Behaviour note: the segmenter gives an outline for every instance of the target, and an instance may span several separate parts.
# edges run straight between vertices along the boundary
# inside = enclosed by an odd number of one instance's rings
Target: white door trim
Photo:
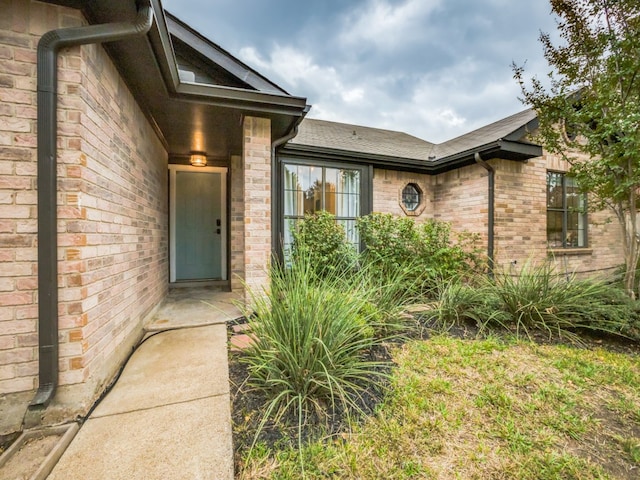
[[[169,164],[169,189],[170,219],[170,283],[176,283],[176,246],[175,242],[176,234],[175,228],[176,222],[176,175],[177,171],[221,173],[221,221],[221,274],[222,280],[227,280],[227,182],[226,177],[228,173],[228,168],[222,167],[195,167],[188,165],[183,165]]]

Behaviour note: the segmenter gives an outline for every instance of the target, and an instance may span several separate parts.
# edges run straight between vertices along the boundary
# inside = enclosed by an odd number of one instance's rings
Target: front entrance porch
[[[171,329],[201,326],[224,323],[242,317],[243,315],[238,305],[242,305],[244,298],[242,293],[222,291],[215,287],[187,287],[185,288],[171,288],[166,298],[145,327],[145,332],[154,332]]]

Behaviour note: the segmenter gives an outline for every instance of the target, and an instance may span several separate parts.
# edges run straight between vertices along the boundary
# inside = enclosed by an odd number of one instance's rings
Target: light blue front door
[[[222,207],[223,203],[222,194],[222,173],[204,172],[177,171],[175,187],[175,272],[177,281],[194,280],[222,279]]]

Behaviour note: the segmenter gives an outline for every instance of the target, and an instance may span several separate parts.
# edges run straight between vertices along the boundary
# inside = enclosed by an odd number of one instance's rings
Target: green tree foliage
[[[542,33],[540,37],[545,56],[552,70],[548,77],[549,87],[540,78],[533,78],[530,82],[525,79],[523,67],[514,65],[514,74],[522,89],[523,101],[537,111],[540,124],[538,139],[548,151],[562,156],[572,164],[571,171],[584,191],[589,193],[590,209],[611,208],[622,228],[626,267],[625,288],[630,296],[634,298],[635,270],[640,254],[640,240],[638,236],[637,199],[640,183],[640,4],[637,0],[551,0],[552,13],[556,15],[560,41],[557,46],[548,33]],[[576,153],[586,154],[588,161],[580,160]],[[569,140],[562,130],[570,133]]]

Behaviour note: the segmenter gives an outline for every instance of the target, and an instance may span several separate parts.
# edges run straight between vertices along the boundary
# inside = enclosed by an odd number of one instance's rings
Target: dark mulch
[[[263,413],[268,400],[265,394],[249,386],[249,375],[247,365],[242,362],[243,352],[234,352],[229,354],[229,369],[234,448],[237,455],[252,444],[256,433],[260,428]],[[346,412],[336,409],[328,409],[322,417],[313,416],[307,419],[301,433],[303,442],[322,436],[332,436],[348,429],[351,419],[347,418]],[[282,417],[277,423],[266,421],[257,440],[271,447],[284,444],[292,445],[297,444],[299,435],[298,426],[298,418],[295,414]],[[354,400],[360,410],[359,416],[367,416],[372,414],[383,399],[388,382],[368,383]],[[390,371],[392,363],[388,348],[380,345],[368,353],[368,360],[389,362],[388,371]]]

